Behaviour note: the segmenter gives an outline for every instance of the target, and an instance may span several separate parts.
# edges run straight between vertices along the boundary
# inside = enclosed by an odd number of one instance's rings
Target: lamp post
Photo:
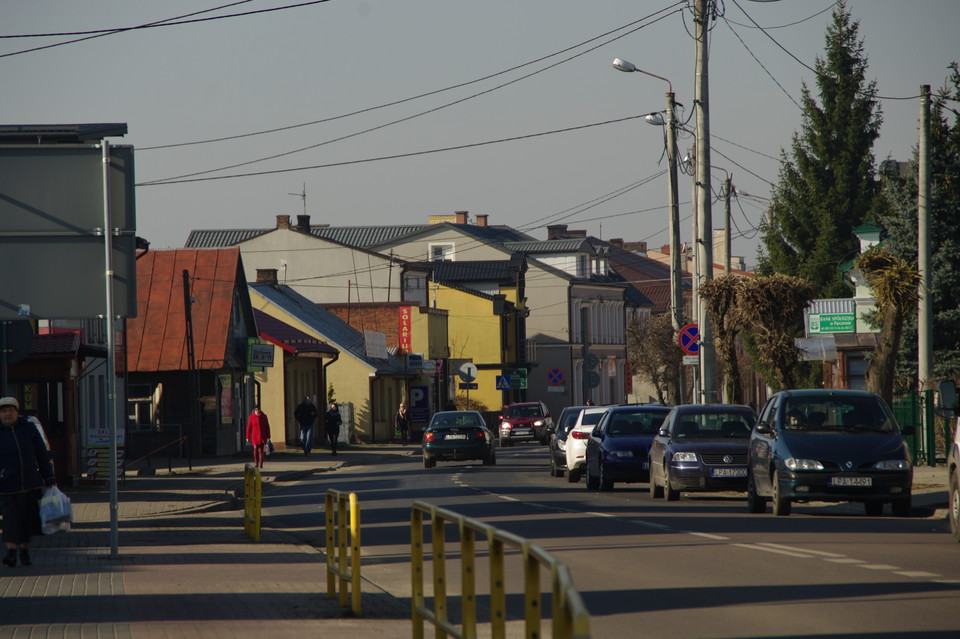
[[[667,82],[665,120],[657,114],[651,114],[646,117],[647,122],[656,125],[666,125],[666,151],[668,162],[669,187],[668,191],[670,260],[671,320],[675,335],[678,335],[683,325],[683,304],[681,278],[682,273],[680,243],[676,143],[676,125],[674,113],[675,101],[671,82],[665,78],[640,69],[630,62],[617,58],[612,63],[615,69],[625,72],[638,72]],[[679,374],[679,403],[685,395],[684,374]]]

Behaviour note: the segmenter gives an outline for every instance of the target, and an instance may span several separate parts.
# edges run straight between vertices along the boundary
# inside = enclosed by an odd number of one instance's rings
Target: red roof
[[[195,362],[198,370],[222,367],[231,344],[231,321],[237,284],[245,286],[239,248],[218,249],[183,249],[151,251],[137,261],[137,317],[127,321],[128,371],[135,372],[188,370],[183,282],[183,270],[187,270],[191,279],[191,309]]]

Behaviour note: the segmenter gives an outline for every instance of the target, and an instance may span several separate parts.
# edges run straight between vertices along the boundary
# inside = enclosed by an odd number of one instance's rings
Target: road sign
[[[678,340],[681,350],[688,355],[697,355],[699,352],[699,329],[697,324],[686,324],[680,331]]]
[[[497,390],[511,390],[511,380],[510,376],[504,375],[497,375],[496,378],[496,386]]]
[[[588,353],[584,360],[584,368],[587,370],[595,370],[599,365],[599,360],[597,356],[592,353]]]
[[[413,353],[407,353],[407,368],[412,371],[418,371],[422,370],[423,364],[423,354]]]
[[[821,313],[821,314],[809,314],[809,334],[842,333],[856,333],[856,315],[853,313]]]
[[[586,375],[585,380],[585,384],[587,388],[595,388],[599,386],[600,382],[600,375],[595,371],[589,371]]]
[[[478,369],[472,362],[466,362],[460,368],[458,374],[461,380],[465,382],[473,382],[478,377]]]
[[[459,383],[458,388],[462,390],[478,390],[478,383]]]
[[[558,386],[563,385],[564,381],[564,373],[562,369],[558,368],[551,368],[547,373],[547,382],[549,386]]]
[[[518,369],[503,369],[503,374],[510,378],[511,386],[512,389],[527,389],[527,368],[520,368]]]
[[[684,355],[682,359],[683,361],[683,365],[690,366],[694,366],[699,365],[699,355]]]

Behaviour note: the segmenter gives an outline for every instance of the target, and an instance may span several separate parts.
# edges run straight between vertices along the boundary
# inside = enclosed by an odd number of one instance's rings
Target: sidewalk
[[[48,637],[172,638],[241,637],[268,635],[272,639],[301,638],[324,631],[339,631],[358,638],[409,636],[410,601],[397,599],[370,583],[363,582],[362,618],[343,617],[338,600],[326,598],[325,556],[309,545],[293,542],[281,532],[264,528],[261,543],[253,542],[243,534],[242,495],[245,458],[195,460],[192,471],[182,467],[157,469],[156,476],[131,476],[118,484],[119,557],[111,558],[109,489],[81,487],[70,491],[76,514],[71,533],[37,539],[31,551],[34,566],[6,568],[0,574],[0,635],[16,639]],[[336,459],[323,449],[307,457],[295,452],[274,454],[265,464],[262,474],[266,493],[272,481],[289,481],[348,465],[367,464],[412,453],[415,447],[357,445],[344,447]]]
[[[410,636],[410,600],[400,599],[364,580],[362,618],[343,617],[338,600],[326,598],[325,555],[279,531],[264,527],[262,543],[251,542],[243,533],[241,496],[246,458],[198,459],[190,472],[185,467],[159,468],[155,476],[130,476],[118,486],[119,558],[111,558],[109,492],[106,488],[70,490],[75,509],[74,529],[68,534],[38,539],[32,552],[34,565],[0,571],[0,636],[14,639],[60,637],[132,639],[229,638],[269,635],[270,639],[301,639],[309,633],[339,631],[357,639]],[[276,454],[266,462],[262,475],[267,494],[271,482],[289,481],[348,465],[371,464],[416,452],[417,446],[356,445],[345,447],[336,458],[322,450],[308,457],[293,452]],[[945,518],[948,499],[945,468],[916,467],[914,482],[914,517]],[[836,514],[863,514],[860,504],[821,504]]]

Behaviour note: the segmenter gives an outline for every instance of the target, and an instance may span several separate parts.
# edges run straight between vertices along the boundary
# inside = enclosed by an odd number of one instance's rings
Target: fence
[[[260,469],[251,464],[246,464],[244,474],[244,532],[255,541],[259,542],[261,538],[261,515],[262,481]]]
[[[543,549],[528,540],[472,519],[417,500],[412,506],[411,526],[412,596],[413,638],[424,638],[424,621],[430,621],[435,627],[436,637],[452,636],[458,639],[473,639],[477,637],[476,564],[475,547],[477,533],[484,535],[489,545],[490,614],[491,636],[495,639],[506,638],[506,600],[505,545],[520,549],[522,564],[525,638],[531,639],[541,637],[541,595],[540,578],[542,569],[549,568],[551,579],[552,638],[557,639],[590,639],[589,615],[579,593],[574,587],[567,568]],[[458,525],[460,537],[461,589],[461,618],[459,627],[448,618],[446,568],[446,527],[448,523]],[[427,608],[424,587],[424,518],[430,516],[433,584],[433,609]]]
[[[328,488],[325,501],[326,527],[327,584],[328,598],[337,597],[337,585],[339,580],[339,601],[341,608],[348,609],[348,589],[351,596],[349,609],[354,616],[361,616],[361,568],[360,545],[360,517],[356,494]]]

